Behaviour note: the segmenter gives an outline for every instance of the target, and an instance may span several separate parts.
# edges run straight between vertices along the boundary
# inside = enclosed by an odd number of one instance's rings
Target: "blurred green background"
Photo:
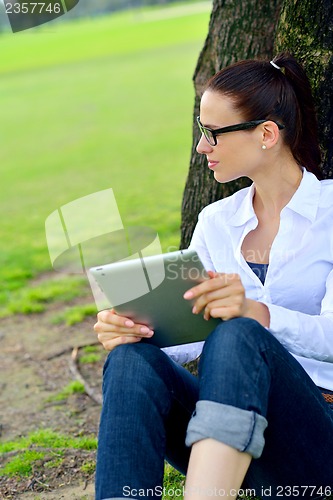
[[[0,268],[0,315],[24,311],[16,306],[29,280],[39,273],[52,270],[45,237],[44,223],[49,214],[62,205],[81,197],[109,187],[113,189],[124,224],[149,226],[158,232],[164,250],[178,246],[181,199],[189,163],[192,134],[192,112],[194,96],[192,76],[198,56],[208,30],[211,2],[187,3],[134,9],[93,18],[50,23],[37,28],[13,34],[8,31],[0,34],[0,82],[1,136],[0,159],[1,168],[0,195],[1,227]]]

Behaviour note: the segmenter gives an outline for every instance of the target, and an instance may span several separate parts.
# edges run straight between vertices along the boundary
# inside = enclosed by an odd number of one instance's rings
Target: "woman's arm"
[[[246,298],[244,288],[238,275],[219,274],[211,273],[214,277],[189,290],[183,297],[189,300],[195,298],[194,313],[204,312],[205,317],[219,317],[226,320],[235,317],[243,316],[255,319],[268,329],[289,351],[297,355],[322,361],[333,362],[333,271],[329,274],[326,284],[326,293],[322,303],[321,313],[317,315],[312,315],[289,309],[278,305],[254,301]]]
[[[304,357],[333,363],[333,311],[326,311],[322,309],[321,315],[311,315],[297,311],[291,310],[281,306],[266,303],[266,305],[269,310],[270,316],[270,325],[269,330],[281,343],[289,351],[294,354]]]

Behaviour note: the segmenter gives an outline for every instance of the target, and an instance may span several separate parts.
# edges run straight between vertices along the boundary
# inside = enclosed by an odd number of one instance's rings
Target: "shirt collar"
[[[313,222],[315,219],[318,207],[320,195],[321,186],[320,182],[315,175],[303,168],[303,176],[300,185],[289,202],[283,210],[287,208],[303,216]],[[253,208],[253,198],[255,191],[255,186],[252,184],[245,195],[236,211],[230,219],[229,223],[234,226],[240,226],[245,224],[253,218],[257,218]]]
[[[253,208],[253,198],[255,191],[255,187],[253,183],[248,189],[247,187],[247,192],[236,211],[229,220],[229,223],[234,226],[241,226],[245,224],[253,218],[257,218]]]
[[[297,213],[313,222],[315,220],[319,203],[321,187],[321,183],[320,182],[315,175],[303,168],[303,177],[299,187],[285,208],[292,210]]]

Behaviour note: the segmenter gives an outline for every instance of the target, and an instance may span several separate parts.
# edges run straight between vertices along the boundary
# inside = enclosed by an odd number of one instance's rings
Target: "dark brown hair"
[[[237,109],[241,111],[247,121],[263,119],[275,120],[285,125],[283,136],[285,142],[289,147],[295,159],[299,164],[316,175],[318,179],[322,179],[323,175],[319,167],[321,160],[317,131],[317,122],[313,98],[309,81],[304,70],[294,57],[287,53],[282,53],[275,57],[273,61],[280,69],[273,66],[269,61],[247,60],[236,63],[223,69],[211,78],[204,89],[218,92],[230,97]]]

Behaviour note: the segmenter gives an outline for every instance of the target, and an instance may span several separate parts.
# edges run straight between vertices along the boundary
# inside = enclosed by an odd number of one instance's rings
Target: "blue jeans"
[[[165,459],[186,475],[191,445],[198,440],[211,437],[254,456],[241,488],[254,490],[262,498],[276,499],[293,496],[289,491],[294,487],[295,496],[312,499],[326,496],[331,491],[327,487],[333,487],[333,410],[301,366],[273,336],[256,321],[245,318],[237,318],[220,324],[206,340],[200,362],[198,378],[192,375],[155,346],[142,343],[120,346],[110,353],[105,364],[103,386],[104,400],[101,417],[96,476],[96,500],[115,498],[139,498],[143,496],[160,499]]]

